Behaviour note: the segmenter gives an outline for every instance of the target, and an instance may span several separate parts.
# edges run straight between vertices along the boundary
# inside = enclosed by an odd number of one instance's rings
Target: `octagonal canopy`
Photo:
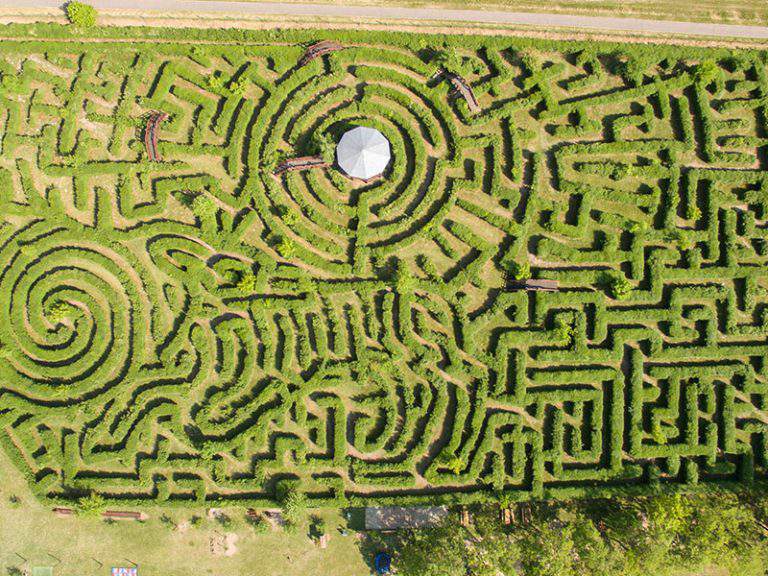
[[[391,158],[389,141],[378,130],[367,127],[357,127],[345,132],[336,148],[337,160],[339,165],[344,172],[351,177],[367,180],[383,173]]]

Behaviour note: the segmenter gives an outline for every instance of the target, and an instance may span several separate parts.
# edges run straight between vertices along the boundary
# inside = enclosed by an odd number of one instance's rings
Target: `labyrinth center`
[[[768,185],[768,81],[765,61],[757,53],[657,50],[483,39],[456,42],[454,69],[444,70],[438,45],[415,50],[403,44],[375,44],[362,34],[332,53],[306,59],[307,43],[157,45],[150,51],[137,43],[4,42],[0,50],[0,292],[0,441],[39,497],[68,502],[93,492],[123,503],[227,502],[269,506],[283,485],[297,486],[317,504],[515,499],[643,492],[661,485],[691,486],[708,482],[763,482],[766,476]]]
[[[341,168],[348,176],[364,180],[368,180],[382,174],[390,161],[390,149],[389,144],[385,137],[377,130],[361,126],[350,130],[344,134],[336,149],[337,160]]]

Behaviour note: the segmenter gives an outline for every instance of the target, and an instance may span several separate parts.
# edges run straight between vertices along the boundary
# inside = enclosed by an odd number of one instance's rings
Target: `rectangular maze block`
[[[445,45],[416,50],[400,36],[358,32],[332,38],[334,49],[305,59],[306,49],[321,39],[299,31],[277,39],[260,32],[243,33],[236,44],[223,32],[203,32],[195,44],[106,37],[97,43],[7,38],[0,52],[0,354],[0,442],[41,498],[64,503],[94,492],[116,502],[227,503],[268,506],[286,485],[306,492],[313,504],[457,502],[645,493],[659,486],[766,482],[768,307],[768,86],[765,59],[757,52],[550,42],[488,37],[449,38]],[[365,182],[347,178],[335,163],[335,145],[356,126],[372,127],[387,139],[392,159],[381,176]],[[306,156],[318,161],[306,170],[280,172],[277,167]],[[460,78],[468,99],[441,78]]]

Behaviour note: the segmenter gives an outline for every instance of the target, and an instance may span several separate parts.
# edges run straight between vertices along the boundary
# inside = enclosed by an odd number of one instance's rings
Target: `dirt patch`
[[[211,555],[218,556],[230,557],[235,555],[238,551],[236,544],[239,539],[238,534],[230,532],[223,534],[217,532],[210,537],[209,542]]]

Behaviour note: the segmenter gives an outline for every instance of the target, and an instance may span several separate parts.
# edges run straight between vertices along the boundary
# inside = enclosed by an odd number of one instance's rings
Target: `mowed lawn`
[[[204,509],[145,509],[151,518],[143,523],[124,521],[111,523],[89,518],[59,518],[32,497],[21,476],[10,463],[4,453],[0,454],[0,575],[11,575],[35,566],[54,566],[54,576],[109,576],[112,567],[138,565],[141,576],[224,575],[250,576],[269,575],[296,576],[329,575],[340,576],[369,574],[369,569],[359,551],[354,531],[343,537],[336,528],[344,523],[339,511],[326,510],[321,513],[331,535],[328,548],[321,550],[303,531],[291,535],[280,530],[258,535],[244,522],[244,509],[225,510],[233,521],[231,527],[225,529],[217,521],[204,519],[198,527],[184,526],[192,516],[206,517]],[[212,553],[211,548],[221,542],[228,532],[237,534],[236,551],[231,557]],[[167,514],[180,529],[159,520],[163,514]],[[12,504],[11,496],[19,497],[20,503]]]

